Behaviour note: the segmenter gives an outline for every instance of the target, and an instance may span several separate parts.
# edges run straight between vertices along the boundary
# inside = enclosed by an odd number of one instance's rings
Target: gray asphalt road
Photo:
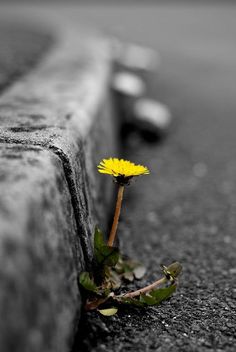
[[[151,94],[171,107],[175,119],[175,123],[170,135],[161,145],[147,144],[135,136],[125,144],[124,153],[128,159],[147,165],[151,169],[151,174],[140,179],[126,190],[125,203],[119,230],[122,246],[126,253],[143,261],[148,268],[148,279],[137,284],[140,286],[160,275],[159,263],[168,264],[174,260],[180,261],[184,268],[179,290],[171,300],[156,308],[149,308],[143,311],[135,310],[126,310],[113,317],[100,317],[95,313],[86,314],[79,328],[83,331],[83,344],[80,340],[75,350],[104,351],[235,351],[236,248],[235,232],[236,228],[236,140],[235,136],[236,122],[236,52],[234,43],[236,31],[235,17],[236,7],[221,7],[217,8],[197,7],[173,8],[158,7],[150,9],[128,9],[122,8],[105,10],[96,14],[95,10],[87,9],[85,13],[97,23],[104,21],[108,26],[121,19],[125,24],[129,38],[138,39],[159,49],[162,56],[162,65]]]

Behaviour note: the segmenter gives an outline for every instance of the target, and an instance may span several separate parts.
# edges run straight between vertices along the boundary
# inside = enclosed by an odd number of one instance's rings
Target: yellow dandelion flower
[[[107,174],[113,176],[119,184],[127,184],[132,177],[148,174],[150,173],[147,167],[141,165],[137,165],[127,160],[115,158],[110,158],[108,159],[103,159],[98,166],[98,171],[101,173]]]

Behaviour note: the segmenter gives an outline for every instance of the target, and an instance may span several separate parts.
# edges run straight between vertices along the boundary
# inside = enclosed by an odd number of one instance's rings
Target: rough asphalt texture
[[[147,26],[142,34],[142,40],[148,40],[159,49],[163,59],[161,68],[151,94],[171,107],[175,122],[169,137],[161,144],[148,144],[136,136],[131,136],[124,147],[125,157],[148,166],[151,171],[150,175],[139,179],[126,190],[124,207],[119,229],[121,248],[130,256],[140,259],[148,268],[147,279],[137,283],[137,287],[141,287],[160,275],[159,263],[169,264],[174,260],[180,261],[184,268],[179,289],[171,299],[160,306],[143,310],[129,309],[121,311],[115,317],[102,317],[95,313],[86,313],[79,327],[79,340],[73,352],[86,351],[171,351],[235,351],[236,297],[236,242],[235,238],[236,220],[236,140],[235,135],[236,93],[236,52],[232,45],[236,31],[235,19],[236,7],[214,9],[197,7],[180,12],[176,9],[157,8],[156,12],[152,9],[142,12],[136,9],[136,20],[143,17]],[[141,31],[137,24],[129,24],[127,19],[131,12],[110,9],[110,23],[117,16],[127,22],[130,37],[137,30],[137,36]],[[99,22],[107,13],[98,15],[88,10],[87,15]],[[151,36],[154,27],[157,37]],[[224,28],[218,24],[224,22]]]

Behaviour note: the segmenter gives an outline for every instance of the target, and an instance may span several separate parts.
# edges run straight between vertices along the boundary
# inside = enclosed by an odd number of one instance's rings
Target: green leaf
[[[80,274],[79,281],[80,283],[86,290],[91,291],[96,293],[98,292],[98,288],[95,283],[93,279],[91,279],[89,273],[87,272],[83,272]]]
[[[112,267],[114,267],[118,261],[119,259],[119,249],[115,247],[103,246],[101,249],[100,254],[101,262],[105,265]]]
[[[137,298],[122,297],[122,296],[118,298],[118,301],[122,303],[141,307],[156,305],[158,305],[164,300],[165,300],[170,297],[175,290],[176,290],[176,286],[175,285],[171,285],[171,286],[165,288],[157,289],[151,291],[147,294],[142,294]]]
[[[104,240],[102,232],[96,227],[95,229],[94,238],[94,253],[95,257],[99,264],[101,260],[102,260],[100,255],[101,249],[104,246],[106,246],[106,244]]]
[[[146,294],[141,294],[139,298],[139,300],[141,303],[145,303],[147,305],[154,305],[156,304],[156,300],[155,297],[150,296]]]
[[[97,228],[95,229],[94,240],[94,251],[95,257],[98,263],[98,264],[110,266],[115,266],[117,263],[119,259],[119,252],[118,248],[114,247],[107,246],[104,240],[102,232]]]
[[[116,314],[118,310],[118,309],[114,307],[112,308],[106,309],[102,309],[98,310],[102,315],[107,316],[111,316]]]
[[[164,300],[168,299],[175,291],[176,289],[176,285],[170,285],[170,286],[163,288],[155,289],[149,292],[149,295],[153,298],[154,298],[156,302],[155,304],[159,304],[160,303]]]

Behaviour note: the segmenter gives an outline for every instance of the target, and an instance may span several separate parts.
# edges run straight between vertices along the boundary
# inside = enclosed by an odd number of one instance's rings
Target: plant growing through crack
[[[167,267],[161,264],[163,277],[149,285],[137,290],[124,293],[119,293],[122,282],[129,281],[142,278],[145,273],[145,268],[138,262],[121,255],[118,248],[114,246],[121,209],[124,190],[127,185],[129,185],[133,177],[144,175],[148,175],[150,173],[147,167],[141,165],[137,165],[127,160],[114,158],[103,159],[98,166],[98,171],[101,173],[111,175],[118,186],[117,199],[113,221],[107,244],[105,241],[102,232],[97,228],[95,229],[94,240],[94,274],[86,272],[81,273],[80,278],[80,283],[88,293],[88,296],[85,307],[88,310],[98,309],[101,314],[109,316],[114,314],[118,311],[118,306],[127,304],[142,307],[150,305],[158,305],[164,300],[170,297],[177,287],[177,279],[182,269],[181,264],[177,262],[173,263]]]
[[[113,176],[115,181],[118,185],[118,190],[117,199],[114,217],[113,222],[108,241],[107,246],[113,246],[117,230],[118,223],[122,204],[124,190],[125,186],[130,184],[131,179],[136,176],[146,175],[150,173],[147,167],[140,165],[136,165],[129,161],[121,159],[113,158],[108,159],[103,159],[98,166],[98,170],[100,173],[107,174]]]

